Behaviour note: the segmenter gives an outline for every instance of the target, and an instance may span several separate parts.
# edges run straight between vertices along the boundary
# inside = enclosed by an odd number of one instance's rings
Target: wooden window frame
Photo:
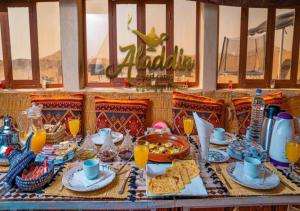
[[[38,38],[37,15],[36,4],[39,2],[58,2],[58,0],[49,0],[45,1],[39,0],[29,1],[14,1],[10,2],[2,3],[0,9],[0,20],[2,40],[3,62],[4,67],[5,83],[5,88],[21,89],[26,88],[41,88],[42,86],[40,82],[39,52],[38,45]],[[8,7],[24,7],[28,8],[29,20],[30,39],[31,57],[31,62],[32,80],[14,80],[13,77],[12,63],[11,52],[10,37],[9,26],[8,11]],[[63,87],[63,84],[47,84],[47,88],[56,88]]]
[[[162,4],[166,5],[166,32],[170,36],[166,43],[166,55],[172,54],[174,49],[174,0],[142,0],[144,1],[136,0],[108,0],[109,32],[109,63],[115,66],[117,65],[117,31],[116,8],[117,4],[137,4],[137,28],[140,32],[145,33],[146,29],[146,4]],[[84,12],[83,18],[84,40],[84,59],[85,79],[85,83],[86,87],[123,87],[125,78],[119,78],[111,79],[110,82],[106,82],[88,83],[88,75],[87,48],[86,13],[86,2],[85,0],[83,8]],[[199,47],[200,43],[200,2],[196,2],[196,41],[195,46],[196,50],[195,54],[196,58],[195,71],[195,82],[188,82],[188,87],[194,87],[199,85],[200,66],[199,55],[200,51]],[[140,38],[137,37],[137,48],[144,42]],[[166,74],[174,76],[174,70],[167,70]],[[139,70],[137,74],[146,75],[146,70]],[[185,84],[185,82],[177,82],[174,84]]]
[[[233,84],[233,88],[269,88],[272,80],[273,62],[274,44],[275,30],[276,8],[268,8],[267,22],[266,41],[265,66],[264,79],[246,79],[247,52],[248,28],[249,8],[245,7],[241,7],[241,14],[240,37],[240,53],[239,64],[238,83]],[[300,8],[299,7],[290,9],[295,9],[295,16],[293,37],[292,52],[292,57],[291,72],[289,80],[275,80],[275,88],[300,88],[300,84],[297,84],[297,80],[298,66],[299,55],[300,33],[300,27],[295,27],[300,25]],[[229,84],[223,83],[218,83],[218,69],[216,72],[217,77],[216,78],[217,88],[227,88]]]

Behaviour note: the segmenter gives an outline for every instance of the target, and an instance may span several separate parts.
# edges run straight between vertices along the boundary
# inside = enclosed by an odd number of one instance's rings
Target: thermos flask
[[[261,135],[261,144],[266,152],[270,151],[269,150],[271,139],[273,127],[275,121],[274,118],[280,111],[280,107],[275,105],[269,105],[267,109],[266,110],[265,117],[263,123]]]

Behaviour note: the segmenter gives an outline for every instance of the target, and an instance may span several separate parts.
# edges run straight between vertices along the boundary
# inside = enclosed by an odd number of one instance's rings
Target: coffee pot
[[[15,148],[13,149],[18,149],[20,148],[19,141],[19,137],[18,132],[15,128],[12,123],[12,119],[6,114],[5,113],[3,120],[4,124],[0,129],[0,158],[2,159],[6,159],[5,155],[4,155],[6,150],[9,146]]]
[[[291,140],[294,136],[294,123],[293,116],[286,112],[280,112],[275,118],[275,122],[271,138],[270,151],[269,149],[270,160],[274,165],[284,167],[288,167],[289,163],[286,157],[286,143]]]

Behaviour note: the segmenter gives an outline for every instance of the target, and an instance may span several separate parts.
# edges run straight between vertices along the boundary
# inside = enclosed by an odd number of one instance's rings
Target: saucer
[[[262,169],[258,178],[252,178],[248,176],[243,173],[243,163],[241,162],[237,162],[235,163],[231,163],[227,166],[226,170],[231,179],[237,183],[245,187],[246,187],[259,190],[268,190],[276,188],[280,183],[280,178],[269,169],[265,167]]]
[[[78,192],[85,192],[94,191],[102,188],[108,185],[115,179],[116,175],[115,171],[110,167],[106,165],[102,165],[100,164],[99,168],[100,172],[99,176],[95,179],[93,180],[89,180],[84,176],[83,169],[82,165],[79,165],[72,168],[66,173],[64,175],[62,179],[62,182],[65,187],[70,190]]]
[[[212,144],[225,146],[232,142],[232,141],[236,140],[236,136],[235,135],[231,133],[225,132],[224,137],[224,139],[222,140],[214,138],[213,133],[210,138],[210,143]]]
[[[104,140],[102,139],[101,138],[99,133],[94,133],[96,134],[91,135],[91,140],[92,140],[94,144],[98,145],[102,145],[104,144]],[[116,143],[122,140],[123,138],[123,134],[119,132],[112,131],[111,133],[112,137],[113,144],[114,143]]]
[[[209,149],[209,154],[208,161],[214,163],[218,163],[225,162],[229,159],[229,155],[224,151],[217,149]]]

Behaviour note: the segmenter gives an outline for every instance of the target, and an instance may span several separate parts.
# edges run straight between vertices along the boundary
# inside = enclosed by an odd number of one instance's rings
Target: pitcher
[[[18,118],[18,124],[20,129],[23,133],[24,135],[24,139],[27,140],[30,133],[33,132],[34,134],[32,138],[31,145],[31,150],[36,153],[40,152],[44,146],[46,142],[46,132],[43,123],[42,119],[42,115],[41,108],[42,110],[42,105],[37,105],[34,103],[32,103],[32,106],[26,110],[21,112]],[[26,114],[27,119],[27,123],[26,127],[24,127],[21,121],[21,117]]]

